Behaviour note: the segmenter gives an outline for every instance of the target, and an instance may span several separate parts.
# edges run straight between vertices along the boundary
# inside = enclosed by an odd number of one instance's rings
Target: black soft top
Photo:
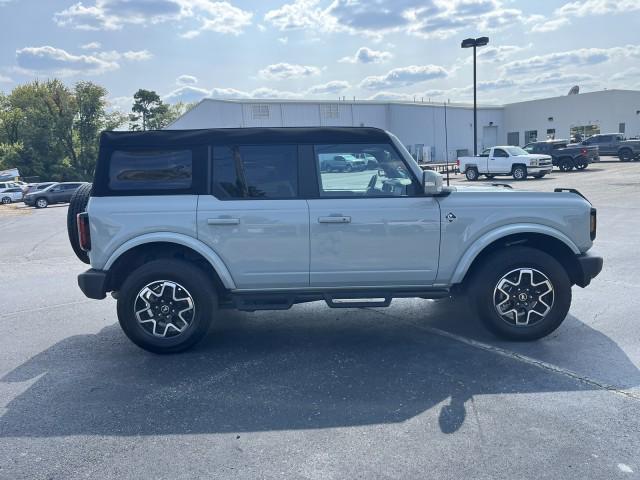
[[[108,149],[132,147],[186,146],[218,144],[284,144],[291,143],[302,144],[325,143],[385,143],[389,141],[389,136],[384,130],[370,127],[282,127],[278,128],[232,128],[177,130],[162,130],[139,132],[117,131],[104,131],[101,136],[101,147]]]

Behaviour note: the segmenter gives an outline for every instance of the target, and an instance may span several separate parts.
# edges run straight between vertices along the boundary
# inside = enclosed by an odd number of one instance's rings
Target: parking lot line
[[[568,377],[600,390],[604,390],[635,400],[640,401],[640,393],[628,391],[587,376],[579,374],[573,371],[523,354],[481,341],[476,340],[437,328],[423,325],[409,321],[411,325],[423,331],[450,339],[478,349],[499,355],[508,358],[554,373]],[[367,310],[386,316],[394,318],[399,318],[392,314],[368,307]]]
[[[93,302],[93,300],[81,300],[79,301],[67,302],[65,303],[49,305],[41,307],[19,310],[0,314],[0,319],[9,317],[15,315],[40,311],[69,306],[79,305]]]

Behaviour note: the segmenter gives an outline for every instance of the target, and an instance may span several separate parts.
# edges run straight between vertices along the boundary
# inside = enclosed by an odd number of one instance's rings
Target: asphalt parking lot
[[[0,389],[0,479],[158,478],[167,479],[217,478],[384,479],[428,478],[449,479],[595,479],[640,478],[640,288],[638,244],[640,233],[640,163],[602,162],[582,172],[555,173],[543,179],[515,183],[507,177],[477,183],[511,183],[514,187],[548,191],[558,186],[577,188],[598,207],[598,237],[593,252],[605,257],[604,270],[586,290],[575,287],[571,313],[557,332],[539,342],[518,344],[499,341],[486,332],[463,301],[395,300],[388,309],[331,310],[322,303],[299,305],[288,311],[246,313],[230,312],[216,321],[207,338],[192,351],[175,356],[157,356],[140,350],[127,340],[117,324],[114,299],[87,300],[76,286],[76,275],[88,267],[75,258],[66,238],[66,205],[37,210],[20,206],[0,207]],[[452,184],[468,183],[459,175],[452,177]]]

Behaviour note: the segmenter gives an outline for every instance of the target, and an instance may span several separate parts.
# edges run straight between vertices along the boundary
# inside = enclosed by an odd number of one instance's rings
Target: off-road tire
[[[88,254],[80,248],[77,226],[77,214],[85,212],[92,190],[92,184],[84,184],[77,189],[73,194],[70,200],[67,215],[67,226],[69,241],[74,252],[78,259],[87,264],[91,263],[90,262]]]
[[[569,310],[571,302],[571,282],[565,269],[555,258],[540,250],[533,248],[521,246],[513,246],[493,253],[483,259],[479,265],[475,267],[468,287],[471,303],[478,312],[481,319],[487,328],[499,337],[516,341],[529,341],[539,339],[549,334],[559,327],[564,320]],[[530,325],[515,325],[510,323],[497,313],[494,298],[496,288],[501,279],[509,272],[522,268],[527,269],[533,269],[547,276],[553,288],[553,303],[549,312],[539,321]]]
[[[158,259],[147,263],[136,269],[126,278],[119,291],[117,302],[117,311],[119,322],[124,332],[131,341],[143,349],[157,354],[168,354],[180,352],[189,349],[202,339],[209,329],[213,315],[217,312],[217,295],[213,282],[200,268],[189,262],[172,259]],[[137,319],[135,308],[138,295],[146,285],[162,280],[175,283],[183,287],[193,300],[194,311],[192,321],[181,334],[169,337],[158,337],[147,331]]]
[[[572,159],[568,158],[561,158],[559,161],[558,165],[560,170],[564,172],[566,172],[570,171],[574,168],[574,164]]]
[[[619,155],[619,160],[623,162],[629,162],[633,160],[634,156],[633,152],[631,149],[625,148],[620,150]]]

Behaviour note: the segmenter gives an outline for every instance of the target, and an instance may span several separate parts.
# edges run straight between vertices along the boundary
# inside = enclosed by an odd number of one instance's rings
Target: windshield
[[[519,147],[508,147],[504,149],[507,150],[511,156],[519,156],[528,155],[529,153],[523,149]]]

